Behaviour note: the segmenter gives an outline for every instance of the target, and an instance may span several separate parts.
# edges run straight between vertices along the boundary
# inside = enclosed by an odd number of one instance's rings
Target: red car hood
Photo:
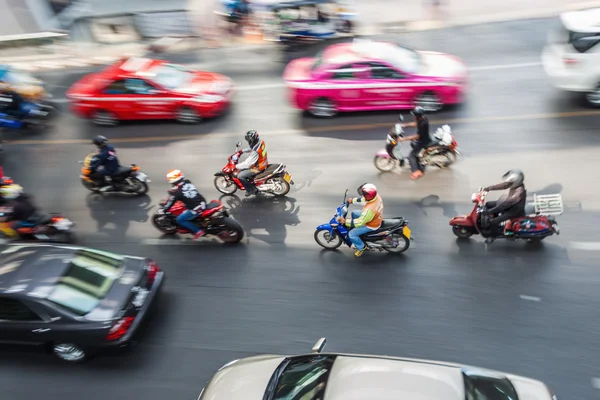
[[[201,71],[195,73],[193,80],[182,87],[172,90],[176,92],[183,94],[197,95],[200,94],[224,94],[228,92],[234,84],[231,79],[223,75],[209,72],[199,72]]]

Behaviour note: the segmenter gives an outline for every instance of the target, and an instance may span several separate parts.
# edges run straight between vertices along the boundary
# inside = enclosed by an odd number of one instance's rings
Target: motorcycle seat
[[[216,200],[213,200],[206,205],[206,209],[201,213],[200,214],[201,217],[206,217],[211,215],[218,211],[222,207],[222,203]]]
[[[217,208],[221,206],[222,204],[222,203],[216,200],[211,200],[206,206],[206,210],[209,210]]]
[[[120,166],[116,173],[115,172],[114,176],[117,177],[123,176],[128,174],[132,171],[132,167],[130,166]]]
[[[274,173],[282,164],[269,164],[267,168],[254,177],[254,179],[261,179],[266,177]]]
[[[401,218],[387,219],[383,219],[381,226],[376,230],[366,233],[367,235],[370,234],[382,231],[390,228],[395,227],[404,223],[404,219],[400,217]]]
[[[52,218],[51,216],[45,213],[36,213],[26,220],[25,222],[32,225],[38,225],[45,224],[51,222]]]

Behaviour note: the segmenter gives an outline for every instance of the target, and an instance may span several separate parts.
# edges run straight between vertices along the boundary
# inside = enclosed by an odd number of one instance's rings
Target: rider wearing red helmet
[[[363,208],[361,212],[356,211],[352,211],[350,219],[339,218],[338,221],[351,229],[349,232],[349,237],[356,249],[355,256],[358,257],[362,255],[365,249],[365,245],[360,236],[369,232],[379,229],[382,223],[384,206],[382,198],[378,194],[375,185],[367,183],[360,187],[358,191],[362,194],[362,197],[356,198],[351,198],[347,200],[347,204],[364,204]]]

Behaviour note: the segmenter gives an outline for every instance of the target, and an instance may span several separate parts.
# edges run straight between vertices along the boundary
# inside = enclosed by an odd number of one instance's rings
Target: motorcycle
[[[145,173],[141,172],[139,166],[132,164],[129,167],[121,166],[115,175],[108,178],[113,187],[105,192],[111,192],[134,193],[138,195],[143,195],[147,193],[149,189],[148,185],[151,181]],[[93,172],[90,166],[93,160],[98,155],[95,153],[91,153],[82,161],[78,161],[82,165],[80,178],[82,183],[85,188],[93,192],[98,192],[100,188],[99,184],[91,178]]]
[[[431,145],[421,151],[419,155],[419,161],[421,166],[435,166],[441,169],[446,168],[453,164],[459,155],[458,144],[453,134],[449,125],[444,125],[436,130]],[[386,172],[392,171],[396,167],[402,167],[409,165],[406,157],[401,156],[395,159],[389,155],[386,149],[382,149],[377,152],[374,158],[374,165],[379,171]],[[388,134],[387,141],[388,145],[392,145],[396,146],[395,151],[399,151],[400,145]],[[399,122],[394,128],[400,137],[404,137],[404,130]]]
[[[510,240],[526,240],[531,243],[539,242],[545,238],[554,234],[560,234],[560,228],[554,217],[563,213],[563,202],[560,194],[539,195],[535,194],[533,202],[526,205],[525,210],[525,216],[514,218],[501,225],[496,232],[491,232],[490,229],[485,228],[486,222],[483,214],[486,209],[485,199],[488,192],[479,187],[478,193],[473,193],[471,199],[474,204],[473,210],[467,215],[452,218],[449,223],[452,228],[452,232],[459,238],[465,239],[477,234],[485,238],[504,238]],[[505,228],[513,234],[505,234]]]
[[[55,109],[51,105],[38,103],[24,102],[22,109],[26,113],[24,117],[20,119],[18,119],[7,113],[0,111],[0,128],[5,128],[13,130],[21,130],[35,127],[42,128],[46,128],[55,112]]]
[[[231,217],[229,213],[218,200],[212,200],[207,206],[205,210],[194,219],[193,223],[205,230],[207,235],[214,235],[226,243],[238,243],[244,238],[244,231],[240,223]],[[160,209],[152,216],[152,223],[154,227],[165,234],[171,235],[176,233],[185,234],[193,234],[190,231],[177,225],[176,218],[187,209],[182,202],[176,201],[170,209],[164,212]],[[161,207],[166,204],[166,199],[160,202]]]
[[[410,240],[413,240],[410,229],[408,226],[408,221],[401,217],[396,217],[392,219],[384,219],[380,228],[361,236],[362,241],[366,244],[365,251],[386,251],[392,253],[404,253],[410,246]],[[336,219],[341,217],[346,218],[348,211],[347,198],[348,190],[346,190],[342,205],[337,208],[336,212],[330,222],[318,226],[314,234],[314,239],[321,247],[331,250],[336,249],[343,243],[352,248],[352,243],[348,236],[350,229],[338,223]],[[362,196],[359,186],[358,194]]]
[[[69,244],[75,242],[75,236],[73,231],[74,223],[61,215],[55,214],[36,213],[26,221],[22,222],[22,226],[16,229],[17,236],[16,240],[38,241]],[[0,219],[5,219],[10,212],[5,206],[0,209]]]
[[[265,170],[254,177],[251,181],[260,193],[269,193],[279,197],[286,196],[291,189],[291,185],[294,185],[291,175],[286,171],[286,166],[282,164],[269,164]],[[238,190],[246,190],[238,178],[237,161],[242,153],[240,141],[236,145],[236,152],[228,157],[228,162],[220,172],[215,173],[214,185],[219,192],[229,195],[233,194]]]

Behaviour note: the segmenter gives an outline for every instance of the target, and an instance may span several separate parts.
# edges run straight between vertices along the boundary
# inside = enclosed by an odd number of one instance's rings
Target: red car
[[[119,61],[99,72],[87,75],[73,85],[66,93],[72,111],[81,117],[90,119],[98,125],[112,126],[123,120],[174,119],[182,123],[198,123],[202,118],[216,117],[228,109],[233,93],[233,81],[228,77],[215,73],[190,70],[182,66],[169,63],[163,60],[154,60],[146,58],[130,58]]]

